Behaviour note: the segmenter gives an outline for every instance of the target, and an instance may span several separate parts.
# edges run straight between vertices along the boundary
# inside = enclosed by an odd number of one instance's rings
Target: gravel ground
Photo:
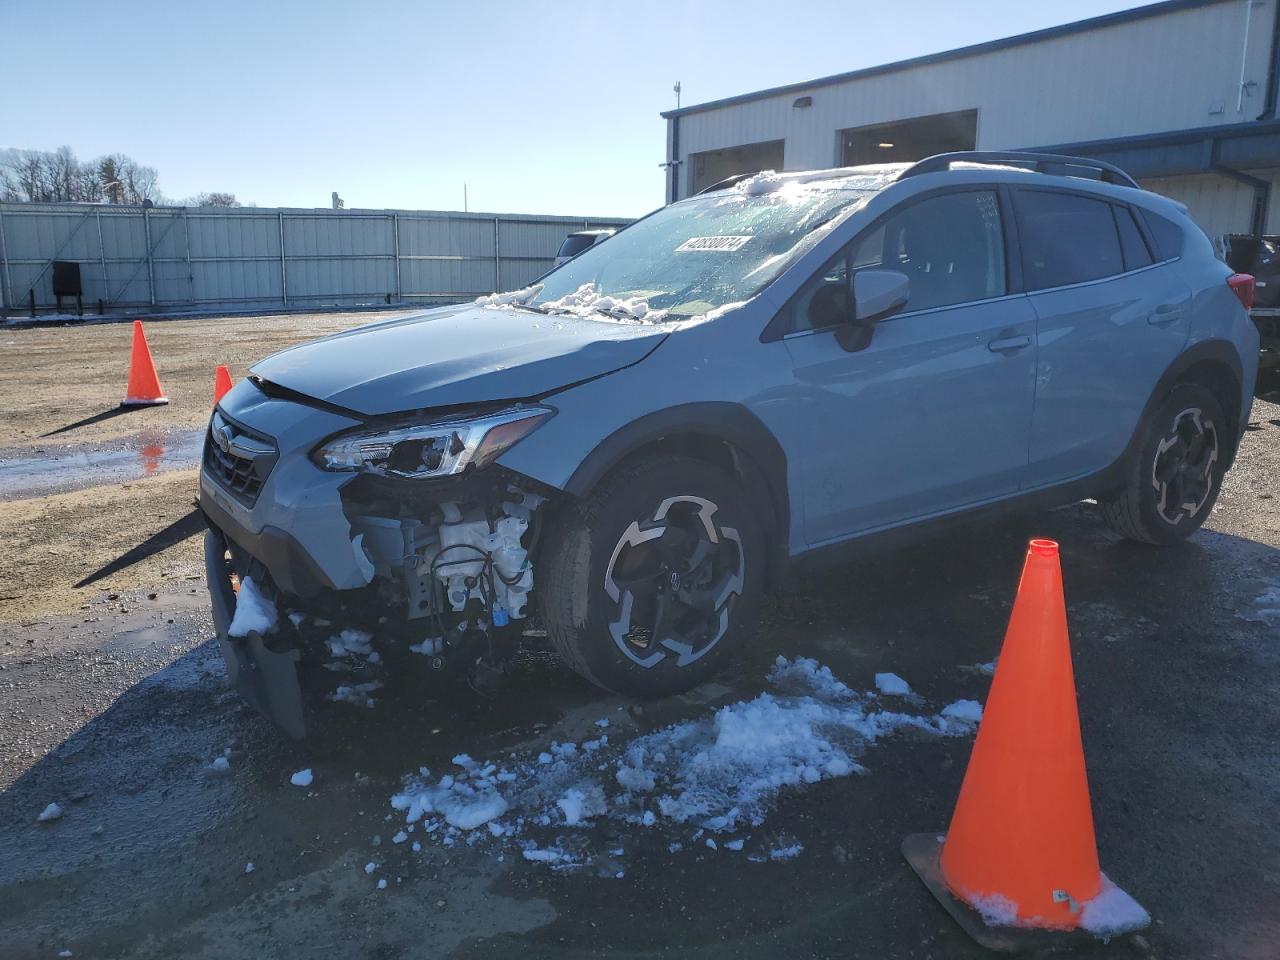
[[[748,844],[802,844],[799,857],[763,863],[691,840],[693,829],[662,821],[650,829],[603,819],[575,834],[612,854],[586,869],[559,872],[483,844],[426,845],[420,854],[390,843],[389,796],[419,764],[442,770],[462,750],[478,758],[527,755],[598,734],[603,718],[615,743],[759,694],[774,656],[813,656],[857,690],[872,689],[874,673],[890,670],[909,680],[929,713],[960,697],[984,698],[988,678],[972,668],[997,655],[1028,535],[1061,540],[1082,721],[1103,867],[1154,915],[1147,934],[1075,953],[1082,957],[1274,958],[1280,937],[1280,740],[1280,622],[1263,614],[1265,591],[1280,588],[1280,406],[1261,401],[1212,519],[1187,545],[1164,551],[1137,548],[1108,534],[1090,503],[965,532],[807,577],[767,604],[755,644],[723,678],[689,695],[642,707],[592,690],[551,656],[533,649],[498,702],[481,701],[415,663],[394,671],[373,710],[328,703],[305,744],[285,741],[226,689],[199,574],[198,539],[187,525],[195,474],[177,458],[147,474],[139,458],[126,476],[76,462],[77,454],[136,448],[141,422],[177,437],[205,419],[214,363],[228,359],[239,377],[247,360],[291,341],[367,320],[364,316],[158,323],[149,328],[171,407],[106,419],[59,435],[57,452],[88,479],[15,482],[4,466],[48,446],[38,435],[98,414],[119,399],[128,327],[5,331],[0,384],[0,427],[0,534],[8,547],[0,562],[0,954],[7,957],[249,958],[556,957],[619,956],[965,958],[984,956],[959,932],[903,862],[898,847],[905,834],[946,827],[971,740],[903,735],[879,743],[862,759],[867,772],[786,792]],[[77,388],[34,396],[60,357]],[[309,788],[292,787],[289,775],[306,766],[316,775]],[[56,800],[63,817],[37,824],[36,815]],[[229,772],[211,773],[209,763],[229,749]]]

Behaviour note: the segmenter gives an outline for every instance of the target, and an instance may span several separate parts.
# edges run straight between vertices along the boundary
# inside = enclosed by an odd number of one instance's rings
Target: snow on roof
[[[880,190],[893,181],[906,169],[910,167],[911,163],[888,163],[808,171],[781,172],[766,170],[739,181],[728,188],[749,196],[768,194],[789,187],[804,185],[819,189]]]

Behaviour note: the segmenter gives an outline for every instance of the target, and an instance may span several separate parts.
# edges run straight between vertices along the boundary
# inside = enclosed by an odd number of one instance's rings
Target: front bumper
[[[229,681],[247,701],[292,737],[299,739],[306,734],[301,687],[297,668],[301,653],[295,648],[272,650],[256,632],[242,638],[229,636],[229,628],[235,612],[236,598],[225,557],[229,546],[219,530],[211,527],[205,534],[205,565],[217,640],[225,662]]]

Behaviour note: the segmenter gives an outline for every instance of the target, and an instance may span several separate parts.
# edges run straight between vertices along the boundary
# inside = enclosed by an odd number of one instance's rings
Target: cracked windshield
[[[622,231],[605,245],[592,247],[543,280],[541,290],[528,304],[549,311],[582,306],[595,313],[634,315],[640,303],[648,308],[636,318],[650,323],[660,319],[686,319],[753,296],[866,195],[851,189],[820,190],[783,180],[758,193],[749,192],[751,181],[725,193],[699,198],[659,211]]]

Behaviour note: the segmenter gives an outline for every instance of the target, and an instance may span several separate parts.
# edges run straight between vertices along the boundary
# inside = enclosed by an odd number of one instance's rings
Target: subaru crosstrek
[[[371,624],[381,645],[422,651],[437,668],[460,666],[481,690],[499,673],[531,616],[571,667],[604,689],[637,696],[662,695],[698,684],[734,653],[758,600],[800,557],[832,557],[851,544],[999,505],[1041,508],[1092,497],[1116,533],[1147,544],[1176,544],[1206,521],[1249,417],[1259,339],[1246,311],[1253,279],[1228,269],[1180,204],[1146,191],[1109,164],[1047,155],[970,153],[937,156],[919,163],[738,177],[656,211],[522,290],[376,323],[286,350],[261,362],[215,408],[203,456],[199,501],[209,524],[206,557],[215,621],[230,674],[242,692],[295,735],[303,731],[296,668],[325,647],[296,626],[306,618]]]

